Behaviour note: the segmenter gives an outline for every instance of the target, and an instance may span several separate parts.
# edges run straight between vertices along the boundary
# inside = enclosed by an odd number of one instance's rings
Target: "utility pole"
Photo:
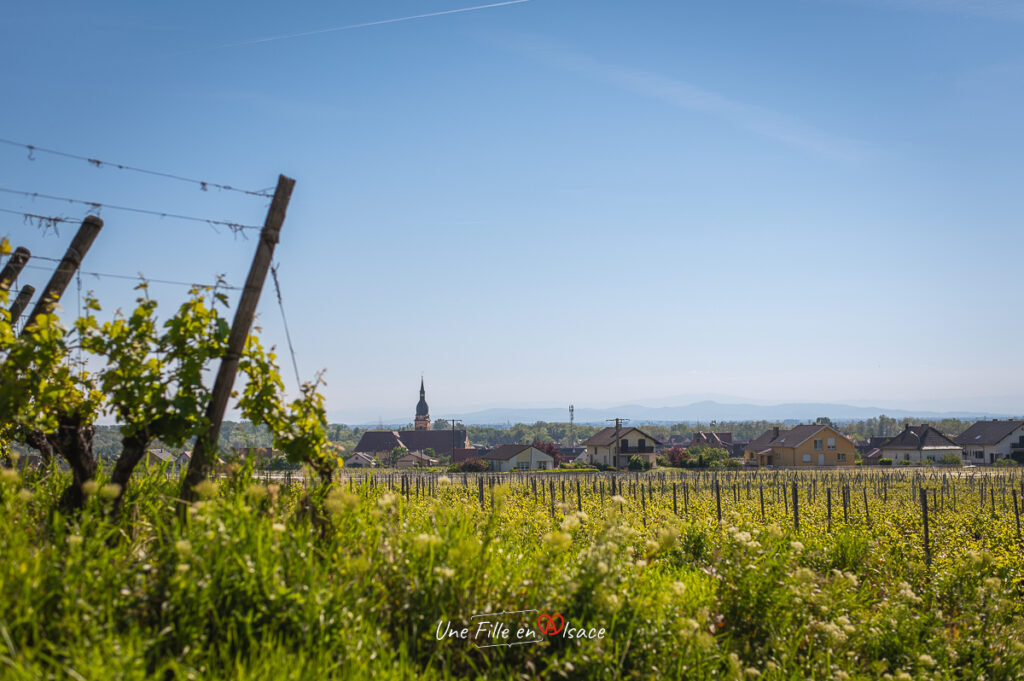
[[[451,451],[452,463],[456,463],[454,461],[456,434],[455,425],[457,421],[461,423],[461,420],[452,418],[448,420],[451,428],[452,436],[452,449]]]
[[[615,454],[620,454],[619,439],[622,422],[627,422],[631,419],[617,418],[614,419],[606,419],[607,422],[615,421],[615,437],[614,441],[615,445]],[[613,454],[612,465],[617,468],[615,457]]]
[[[182,484],[180,495],[185,502],[196,499],[195,486],[208,476],[218,444],[221,426],[246,340],[249,334],[260,296],[285,217],[288,204],[295,183],[293,179],[280,174],[275,192],[262,229],[256,251],[236,311],[228,341],[228,346],[222,359],[214,384],[206,415],[209,422],[207,431],[197,438],[188,470]],[[185,506],[181,506],[181,513],[185,514]]]

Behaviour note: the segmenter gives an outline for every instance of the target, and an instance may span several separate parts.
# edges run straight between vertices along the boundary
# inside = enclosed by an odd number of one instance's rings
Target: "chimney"
[[[777,439],[779,435],[780,430],[779,427],[773,427],[773,439]]]

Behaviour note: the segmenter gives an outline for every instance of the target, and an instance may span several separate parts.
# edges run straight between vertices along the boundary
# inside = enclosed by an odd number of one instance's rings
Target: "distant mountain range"
[[[988,418],[1008,418],[1012,416],[1007,414],[960,411],[938,412],[856,406],[830,403],[791,403],[772,405],[763,405],[743,403],[723,403],[712,400],[703,400],[686,405],[653,407],[631,404],[605,408],[576,408],[575,419],[577,423],[603,425],[607,420],[617,418],[629,419],[633,423],[662,423],[726,421],[785,421],[810,422],[819,417],[827,417],[835,421],[856,421],[884,415],[899,419],[928,419],[957,418],[967,420],[978,420]],[[467,425],[502,425],[519,423],[532,424],[538,421],[553,422],[568,422],[568,413],[565,407],[549,408],[497,408],[451,415]],[[405,423],[400,420],[386,423]]]

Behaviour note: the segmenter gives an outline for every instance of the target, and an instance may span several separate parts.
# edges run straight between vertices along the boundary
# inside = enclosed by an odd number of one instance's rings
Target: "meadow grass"
[[[177,520],[176,482],[154,473],[134,480],[121,519],[109,520],[112,491],[98,481],[81,513],[65,517],[53,510],[66,479],[56,471],[20,477],[6,470],[0,486],[0,678],[150,679],[515,678],[1017,679],[1024,676],[1023,561],[1013,513],[998,496],[982,504],[975,480],[953,479],[960,503],[931,509],[930,565],[924,553],[920,511],[911,487],[937,484],[907,476],[887,482],[884,495],[869,475],[861,478],[869,496],[854,487],[845,522],[837,485],[830,527],[822,497],[828,479],[799,476],[800,530],[780,489],[769,488],[762,520],[758,482],[748,490],[744,473],[722,478],[722,524],[708,478],[695,475],[672,479],[690,486],[672,502],[671,484],[656,476],[620,477],[616,497],[589,478],[581,486],[578,511],[573,477],[564,505],[558,493],[553,514],[547,475],[543,498],[536,498],[527,478],[506,478],[487,490],[482,508],[474,478],[434,476],[419,495],[383,483],[341,482],[322,499],[299,486],[265,485],[243,474],[203,486],[203,498],[189,507],[185,523]],[[436,640],[440,622],[474,630],[480,614],[524,610],[537,612],[489,618],[535,629],[537,613],[560,614],[575,627],[606,629],[603,638],[538,637],[538,643],[485,648],[487,637]]]

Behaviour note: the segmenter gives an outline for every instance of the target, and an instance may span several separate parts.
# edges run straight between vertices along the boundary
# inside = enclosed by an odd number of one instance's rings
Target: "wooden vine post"
[[[2,271],[0,271],[0,291],[9,291],[14,281],[30,258],[30,251],[23,247],[18,247],[14,251]]]
[[[923,530],[923,537],[925,557],[927,565],[931,566],[931,552],[930,547],[929,524],[928,508],[927,493],[925,489],[920,488],[920,503],[922,512]]]
[[[61,415],[56,433],[47,434],[37,431],[28,432],[27,443],[39,451],[43,461],[49,463],[55,450],[65,459],[72,471],[73,481],[61,496],[61,506],[68,509],[80,508],[84,501],[82,485],[95,476],[97,464],[92,447],[94,428],[93,424],[83,423],[81,414]],[[22,336],[34,330],[38,316],[52,313],[103,226],[103,221],[95,216],[86,216],[63,257],[44,288],[22,330]],[[26,262],[28,251],[22,248]]]
[[[35,291],[34,287],[30,285],[24,285],[21,288],[14,302],[9,310],[10,319],[9,322],[12,326],[17,323],[22,313],[27,306]]]
[[[36,318],[40,315],[52,313],[67,287],[73,278],[81,263],[103,226],[103,222],[100,218],[93,216],[88,216],[83,221],[79,229],[50,279],[37,300],[36,304],[26,322],[26,329],[34,326]]]
[[[203,435],[197,438],[188,470],[183,480],[179,496],[187,503],[196,499],[195,487],[209,475],[217,451],[220,430],[241,357],[252,323],[266,277],[285,217],[286,212],[295,181],[280,174],[275,192],[262,229],[257,247],[234,318],[228,341],[228,346],[217,373],[206,415],[209,421],[209,427]],[[182,504],[181,513],[184,518],[186,507]]]

